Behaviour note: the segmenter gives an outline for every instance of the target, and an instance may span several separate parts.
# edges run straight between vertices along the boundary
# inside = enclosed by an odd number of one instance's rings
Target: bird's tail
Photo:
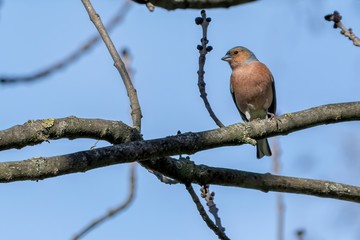
[[[260,159],[266,155],[266,156],[270,156],[272,155],[270,147],[268,142],[266,138],[264,139],[257,140],[257,146],[256,144],[257,150],[257,158]]]

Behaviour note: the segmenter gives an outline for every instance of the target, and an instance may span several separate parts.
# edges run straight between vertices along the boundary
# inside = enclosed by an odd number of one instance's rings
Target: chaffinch
[[[274,117],[276,109],[276,98],[274,80],[272,74],[265,64],[261,63],[251,51],[244,47],[239,46],[230,49],[222,59],[230,64],[232,71],[230,79],[230,89],[233,99],[242,118],[246,122],[258,119],[264,119],[267,117]],[[259,159],[266,155],[267,156],[271,156],[271,151],[267,139],[263,139],[257,140],[257,158]]]

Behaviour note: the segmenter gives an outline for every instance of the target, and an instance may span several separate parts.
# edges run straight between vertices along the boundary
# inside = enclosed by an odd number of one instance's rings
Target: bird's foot
[[[269,118],[272,119],[276,117],[276,114],[268,112],[267,111],[267,115],[271,117]]]

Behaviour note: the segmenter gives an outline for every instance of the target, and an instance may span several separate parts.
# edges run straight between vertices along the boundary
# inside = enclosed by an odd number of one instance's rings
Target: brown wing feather
[[[271,114],[276,114],[276,108],[277,104],[276,95],[275,85],[273,76],[271,76],[272,80],[272,86],[273,96],[273,100],[268,110],[268,112],[273,113]],[[269,114],[268,117],[271,117]]]
[[[236,102],[235,95],[233,89],[231,85],[231,82],[230,84],[230,89],[231,95],[235,104],[235,105],[237,108],[240,114],[242,119],[244,120],[242,121],[248,122],[248,120],[245,115],[239,108],[237,103]]]

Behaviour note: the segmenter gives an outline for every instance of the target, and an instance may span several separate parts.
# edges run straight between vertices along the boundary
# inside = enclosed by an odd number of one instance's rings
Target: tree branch
[[[206,205],[209,207],[209,211],[213,216],[215,220],[215,225],[218,227],[219,231],[225,232],[225,228],[222,226],[221,219],[218,214],[219,210],[216,206],[214,199],[215,197],[215,192],[210,192],[210,185],[206,184],[201,187],[201,197],[206,201]]]
[[[200,151],[225,146],[230,146],[241,145],[247,143],[252,143],[254,139],[259,139],[279,135],[286,135],[292,132],[324,124],[328,124],[349,121],[360,120],[360,102],[347,103],[331,104],[313,108],[295,113],[285,114],[281,116],[270,119],[252,121],[252,122],[231,125],[227,127],[195,133],[190,132],[153,140],[135,141],[119,145],[91,150],[94,151],[105,152],[114,154],[111,159],[122,159],[121,162],[131,162],[139,159],[139,161],[156,157],[162,157],[183,154],[193,154]],[[44,120],[40,121],[40,125],[45,125],[47,130],[52,131],[52,128],[60,125],[53,125],[56,121],[50,118],[50,124]],[[7,138],[19,138],[15,135],[4,135],[2,142],[11,141]],[[68,137],[64,134],[63,137]]]
[[[158,170],[161,169],[163,174],[183,182],[190,182],[200,184],[211,184],[247,188],[260,190],[266,192],[271,191],[304,194],[327,198],[330,198],[355,202],[360,202],[360,187],[337,183],[328,181],[289,177],[272,175],[268,173],[264,174],[221,168],[215,168],[202,165],[195,165],[192,161],[186,160],[177,161],[171,158],[159,158],[148,161],[148,166]],[[37,158],[16,162],[10,162],[0,163],[0,182],[10,182],[24,180],[38,180],[70,173],[86,171],[92,169],[126,162],[126,160],[119,158],[115,160],[112,156],[112,152],[97,152],[97,149],[88,151],[54,157],[44,158]]]
[[[145,4],[149,2],[158,7],[160,7],[168,10],[183,9],[195,9],[216,8],[228,8],[230,7],[255,1],[257,0],[132,0],[138,3],[141,3]]]
[[[342,17],[338,11],[335,11],[331,14],[329,14],[324,17],[325,19],[325,20],[334,22],[333,28],[340,28],[341,30],[341,32],[340,33],[345,36],[350,40],[352,41],[355,46],[360,47],[360,40],[353,32],[351,28],[346,28],[341,21]]]
[[[206,60],[206,54],[212,50],[213,49],[211,46],[207,46],[208,42],[209,42],[207,36],[207,30],[208,26],[211,21],[211,18],[207,18],[206,15],[206,11],[202,9],[201,13],[201,17],[197,17],[194,22],[198,25],[201,25],[202,29],[202,32],[201,45],[198,45],[197,48],[199,51],[199,69],[197,73],[198,73],[198,86],[200,93],[200,97],[202,98],[206,108],[214,122],[220,127],[225,127],[222,123],[217,117],[213,111],[209,102],[207,98],[207,94],[205,88],[206,84],[204,80],[204,75],[205,73],[204,68]]]
[[[186,188],[197,208],[202,218],[210,229],[219,237],[219,239],[225,240],[229,240],[230,238],[227,237],[225,233],[223,228],[221,228],[214,224],[214,222],[210,219],[201,203],[192,186],[190,183],[186,183],[188,184],[185,184]]]
[[[360,120],[360,102],[354,102],[352,103],[343,103],[326,105],[295,113],[282,115],[273,119],[269,119],[254,121],[244,124],[235,124],[228,127],[202,132],[181,134],[164,138],[142,141],[135,141],[118,145],[53,157],[32,159],[18,162],[0,163],[0,181],[5,182],[28,179],[33,180],[70,173],[84,171],[114,164],[152,159],[153,158],[184,154],[192,154],[200,151],[223,146],[229,146],[240,145],[251,142],[250,140],[279,135],[285,135],[292,132],[324,124],[356,120]],[[47,128],[50,132],[52,130],[51,122]],[[41,172],[38,165],[44,163],[41,167]],[[160,172],[156,169],[153,170]]]
[[[114,65],[120,74],[126,88],[130,101],[130,105],[132,110],[131,114],[133,122],[133,125],[140,133],[141,129],[141,110],[136,91],[133,85],[128,73],[125,65],[122,60],[113,43],[100,18],[99,13],[98,15],[89,0],[81,0],[84,6],[89,15],[90,19],[93,23],[97,29],[107,48],[114,62]]]
[[[24,76],[16,76],[12,77],[0,76],[0,84],[22,83],[27,82],[32,82],[43,78],[55,72],[68,66],[74,62],[82,56],[94,46],[101,39],[99,35],[95,35],[73,52],[64,58],[53,64],[32,74]],[[107,29],[110,31],[122,21],[126,15],[131,5],[129,1],[125,1],[124,3],[115,14],[115,15],[110,21],[107,25]]]
[[[76,138],[87,138],[103,140],[116,144],[128,142],[140,139],[140,136],[136,129],[132,128],[121,122],[115,121],[96,119],[84,119],[71,116],[71,117],[57,119],[31,120],[22,125],[17,125],[11,128],[1,131],[0,132],[0,150],[5,150],[13,148],[19,149],[28,146],[36,145],[49,140],[55,140],[63,138],[75,139]]]
[[[133,142],[59,156],[44,158],[37,158],[21,161],[0,163],[0,182],[10,182],[24,180],[37,180],[77,172],[81,172],[110,165],[141,160],[150,160],[142,162],[149,168],[181,182],[191,182],[201,184],[213,184],[257,189],[263,191],[273,191],[306,194],[322,197],[340,199],[349,201],[360,202],[360,188],[348,185],[325,181],[276,176],[269,174],[252,173],[235,170],[209,167],[202,165],[198,166],[188,160],[175,160],[164,156],[178,155],[184,153],[193,153],[203,150],[222,146],[239,145],[246,143],[247,138],[260,138],[278,135],[284,135],[299,130],[319,125],[347,121],[360,120],[360,102],[332,104],[314,108],[296,113],[288,114],[270,119],[255,121],[244,124],[237,124],[219,129],[196,133],[186,133],[160,139]]]
[[[180,161],[174,161],[170,158],[162,158],[152,162],[152,167],[157,168],[163,167],[162,173],[170,177],[177,179],[182,182],[190,182],[200,184],[200,185],[209,184],[255,189],[265,192],[271,191],[301,194],[305,194],[320,197],[337,199],[360,203],[360,187],[343,184],[329,181],[308,179],[273,175],[269,173],[263,174],[223,168],[209,167],[205,165],[196,165],[191,161],[184,159]]]

